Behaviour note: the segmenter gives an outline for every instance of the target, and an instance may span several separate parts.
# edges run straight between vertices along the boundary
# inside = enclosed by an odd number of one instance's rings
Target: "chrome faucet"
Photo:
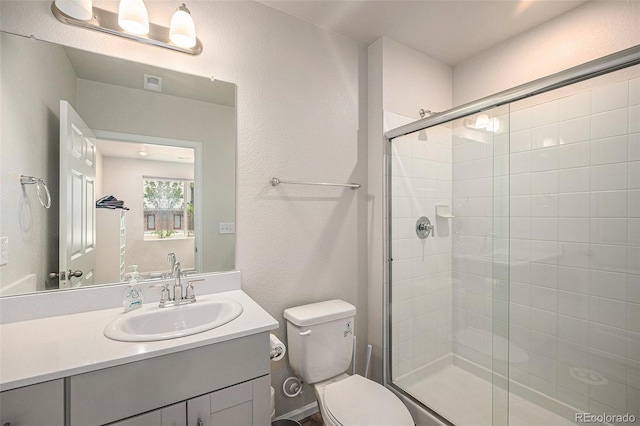
[[[183,289],[181,281],[181,264],[179,261],[175,263],[173,270],[173,276],[175,280],[173,290],[174,288],[174,295],[173,300],[176,301],[183,299]]]
[[[176,261],[176,256],[174,252],[169,252],[167,256],[167,259],[170,265],[169,274],[173,274],[174,272]]]
[[[174,306],[196,302],[195,293],[193,283],[204,281],[203,279],[189,281],[185,289],[181,282],[181,264],[178,260],[173,267],[172,274],[174,279],[173,292],[173,297],[171,296],[171,292],[169,288],[169,283],[155,285],[150,287],[162,287],[161,294],[159,303],[159,307],[165,307]]]

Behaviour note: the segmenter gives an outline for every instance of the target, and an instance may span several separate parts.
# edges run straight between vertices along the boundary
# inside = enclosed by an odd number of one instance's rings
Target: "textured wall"
[[[632,0],[610,1],[593,0],[573,10],[568,12],[460,63],[454,67],[454,105],[460,105],[563,70],[636,45],[640,42],[640,2]]]

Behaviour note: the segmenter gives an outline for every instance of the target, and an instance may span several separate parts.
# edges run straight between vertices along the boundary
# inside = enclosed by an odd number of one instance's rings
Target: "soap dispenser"
[[[139,275],[138,270],[138,265],[132,265],[128,267],[132,269],[132,271],[130,274],[130,279],[126,288],[125,293],[123,298],[123,302],[124,312],[128,312],[136,309],[141,307],[143,303],[143,295],[141,287],[138,284],[138,279]]]

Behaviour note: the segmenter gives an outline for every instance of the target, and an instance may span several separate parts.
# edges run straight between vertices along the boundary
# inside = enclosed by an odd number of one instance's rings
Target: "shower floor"
[[[492,426],[492,384],[453,364],[449,364],[441,369],[430,374],[416,383],[406,386],[401,385],[405,391],[458,426]],[[510,393],[509,398],[509,426],[557,426],[574,425],[576,424],[525,399]]]

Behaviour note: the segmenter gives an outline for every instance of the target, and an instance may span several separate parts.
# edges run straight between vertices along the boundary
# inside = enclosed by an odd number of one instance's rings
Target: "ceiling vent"
[[[144,89],[159,92],[161,92],[162,88],[162,78],[160,77],[145,74],[144,77]]]

